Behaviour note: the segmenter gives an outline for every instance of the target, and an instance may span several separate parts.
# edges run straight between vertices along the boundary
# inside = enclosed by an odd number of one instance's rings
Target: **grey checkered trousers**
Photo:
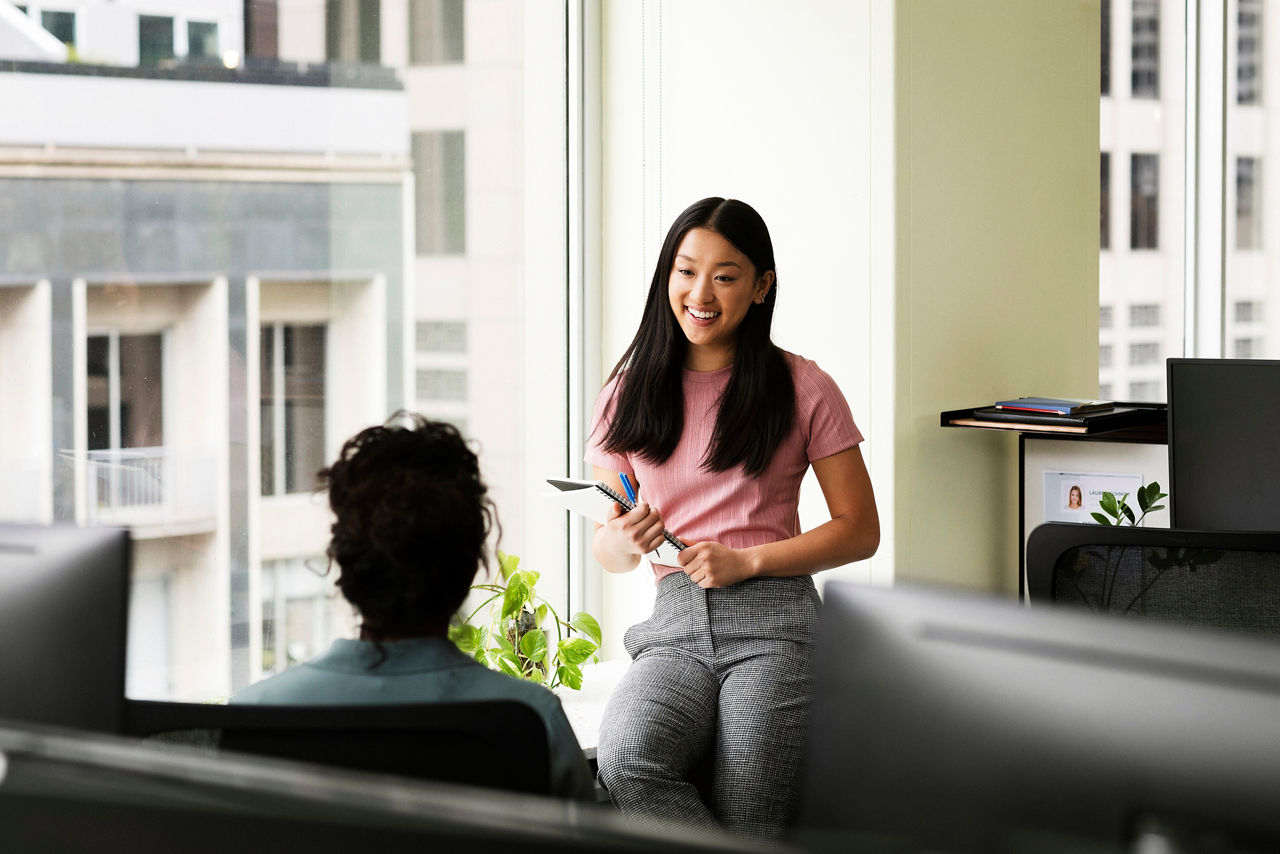
[[[597,751],[600,780],[622,813],[722,828],[743,836],[767,838],[781,834],[796,805],[798,767],[805,738],[812,643],[816,631],[820,601],[811,576],[781,578],[759,577],[725,588],[702,590],[681,571],[661,578],[651,617],[627,630],[623,642],[633,661],[606,706]],[[702,793],[690,778],[710,773]]]

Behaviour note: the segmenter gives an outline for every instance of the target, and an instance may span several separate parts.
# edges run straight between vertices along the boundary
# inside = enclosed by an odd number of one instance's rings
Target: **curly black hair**
[[[366,428],[345,443],[336,462],[319,473],[322,487],[327,487],[330,505],[336,517],[326,555],[339,567],[338,588],[361,615],[364,634],[372,640],[445,633],[450,616],[460,607],[480,566],[488,566],[487,540],[496,523],[496,512],[480,473],[478,458],[454,425],[429,420],[418,414],[398,411],[383,425]]]

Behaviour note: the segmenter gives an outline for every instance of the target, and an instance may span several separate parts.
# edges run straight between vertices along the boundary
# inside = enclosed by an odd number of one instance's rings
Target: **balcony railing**
[[[139,527],[174,525],[206,522],[212,524],[216,517],[217,499],[217,461],[214,451],[203,449],[174,449],[161,447],[95,451],[88,452],[86,470],[87,524]]]
[[[50,481],[47,466],[36,460],[23,459],[0,461],[0,521],[27,523],[45,521],[40,498]]]

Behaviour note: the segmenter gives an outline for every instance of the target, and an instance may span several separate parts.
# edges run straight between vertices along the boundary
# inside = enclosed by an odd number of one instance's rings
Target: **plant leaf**
[[[1127,504],[1121,503],[1120,508],[1124,515],[1129,521],[1131,525],[1137,524],[1134,512]]]
[[[567,687],[574,690],[580,690],[582,683],[582,673],[579,667],[567,664],[557,667],[557,675],[561,683]]]
[[[501,616],[504,621],[516,615],[530,598],[530,592],[525,579],[525,573],[521,572],[513,575],[509,578],[503,600]]]
[[[1100,524],[1109,526],[1113,524],[1109,518],[1098,512],[1094,512],[1090,514],[1094,520]]]
[[[465,652],[474,652],[480,648],[482,641],[480,628],[467,624],[450,625],[449,637],[459,649]]]
[[[558,646],[557,657],[560,661],[568,665],[578,665],[587,660],[597,648],[596,644],[584,638],[573,638],[560,641]]]
[[[535,624],[541,626],[545,619],[549,611],[549,606],[544,603],[537,608],[535,612]]]
[[[1100,508],[1113,518],[1118,519],[1120,514],[1116,497],[1113,493],[1104,491],[1099,501]]]
[[[520,678],[522,677],[521,669],[517,660],[514,656],[504,652],[496,658],[500,670],[508,675]]]
[[[515,648],[511,642],[504,636],[496,635],[491,639],[499,645],[495,651],[505,653],[514,657],[515,653]]]
[[[548,647],[545,633],[535,629],[525,634],[520,641],[520,649],[525,658],[535,663],[539,663],[545,659]]]
[[[534,667],[522,677],[538,684],[545,684],[546,679],[546,675],[539,667]]]
[[[598,622],[593,616],[585,612],[578,612],[571,618],[570,625],[586,636],[598,647],[602,645],[602,632]]]
[[[499,563],[499,570],[501,575],[504,580],[508,580],[518,567],[520,558],[517,556],[498,551]]]

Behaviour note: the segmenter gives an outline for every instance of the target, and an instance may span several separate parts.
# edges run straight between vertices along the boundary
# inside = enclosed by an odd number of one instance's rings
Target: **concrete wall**
[[[0,138],[10,145],[196,150],[286,153],[345,153],[406,157],[409,141],[407,105],[402,91],[100,77],[79,75],[0,73]]]

